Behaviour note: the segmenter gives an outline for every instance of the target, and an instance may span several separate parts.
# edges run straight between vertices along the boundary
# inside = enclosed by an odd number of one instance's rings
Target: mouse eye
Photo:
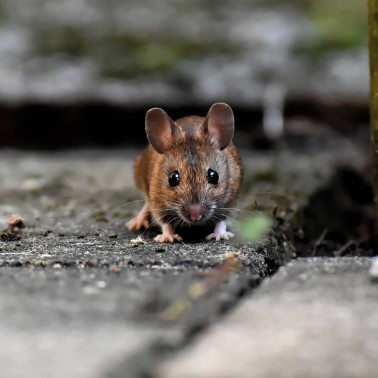
[[[169,175],[168,178],[169,183],[171,187],[175,187],[179,185],[180,181],[180,175],[178,171],[175,171]]]
[[[215,185],[217,184],[219,180],[219,176],[217,172],[211,169],[208,169],[207,175],[207,179],[209,183]]]

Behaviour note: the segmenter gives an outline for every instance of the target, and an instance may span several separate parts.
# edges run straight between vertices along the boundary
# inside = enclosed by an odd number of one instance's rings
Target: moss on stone
[[[0,0],[0,20],[2,20],[6,19],[6,15],[7,16],[4,4],[2,0]]]
[[[3,241],[11,241],[20,240],[21,238],[20,234],[16,233],[11,233],[6,230],[2,230],[4,229],[0,230],[0,240]]]
[[[85,54],[87,49],[88,43],[87,37],[84,29],[79,27],[64,25],[52,26],[38,30],[35,36],[35,47],[38,52],[43,55],[47,55],[59,53],[64,53],[70,56],[81,56]]]
[[[324,54],[334,51],[341,51],[356,48],[366,43],[367,39],[366,27],[367,19],[366,4],[359,0],[346,0],[342,2],[335,0],[328,1],[308,0],[298,7],[303,7],[314,29],[315,33],[312,41],[300,44],[295,52],[313,59],[321,58]]]
[[[188,58],[194,58],[206,55],[223,54],[228,54],[237,51],[237,47],[228,43],[204,41],[199,41],[188,39],[183,39],[149,36],[138,36],[126,34],[122,35],[113,35],[105,36],[103,40],[98,44],[97,56],[102,76],[106,77],[125,78],[129,78],[159,73],[169,72],[174,73],[181,61]]]
[[[109,31],[105,33],[96,34],[86,28],[70,26],[54,26],[37,31],[35,37],[35,47],[38,53],[47,56],[62,53],[72,57],[88,57],[94,59],[98,64],[101,75],[105,77],[122,78],[130,78],[142,75],[174,71],[180,61],[187,58],[195,58],[200,56],[218,54],[229,54],[238,51],[237,46],[221,41],[206,41],[172,37],[168,36],[142,35]]]

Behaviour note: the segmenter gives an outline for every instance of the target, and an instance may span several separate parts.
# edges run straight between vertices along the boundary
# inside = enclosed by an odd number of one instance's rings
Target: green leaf
[[[272,219],[267,215],[263,213],[259,213],[252,216],[242,221],[238,222],[236,227],[241,235],[245,240],[252,241],[260,241],[266,234],[270,229],[272,225]]]

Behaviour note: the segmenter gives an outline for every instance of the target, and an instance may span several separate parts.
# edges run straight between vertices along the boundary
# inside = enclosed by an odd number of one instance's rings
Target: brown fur
[[[134,172],[137,187],[146,195],[152,216],[159,224],[168,223],[186,223],[177,213],[185,215],[185,209],[189,204],[200,203],[204,210],[204,217],[212,212],[211,208],[216,202],[218,209],[209,218],[205,219],[206,223],[214,223],[229,216],[230,211],[225,209],[233,206],[240,186],[242,173],[240,159],[236,148],[232,142],[223,150],[216,148],[204,131],[203,126],[206,118],[195,116],[178,119],[174,124],[179,125],[182,131],[177,139],[164,154],[158,153],[150,144],[146,149],[136,160]],[[180,172],[181,178],[180,184],[176,187],[170,187],[168,179],[169,174],[176,170]],[[215,186],[207,182],[207,170],[210,168],[218,172],[219,176],[219,183]]]

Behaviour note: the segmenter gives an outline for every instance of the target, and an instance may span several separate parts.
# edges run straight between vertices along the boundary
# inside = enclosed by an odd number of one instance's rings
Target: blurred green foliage
[[[0,20],[2,20],[6,18],[6,12],[4,4],[2,0],[0,0]]]
[[[377,100],[378,96],[378,0],[369,0],[369,43],[370,77],[370,107],[371,129],[371,136],[373,156],[372,157],[373,186],[375,205],[375,219],[378,219],[378,104]],[[378,222],[375,222],[375,237],[378,233]]]
[[[256,214],[236,223],[236,228],[243,239],[252,242],[257,242],[262,240],[264,236],[268,233],[272,226],[272,220],[267,214],[263,213],[256,213]]]
[[[309,10],[310,19],[314,24],[316,28],[318,43],[326,49],[346,49],[356,47],[367,41],[367,11],[366,2],[361,0],[325,1],[313,0]]]
[[[237,55],[243,51],[243,47],[227,40],[227,29],[223,37],[214,38],[208,35],[203,38],[195,39],[189,36],[182,36],[160,33],[153,34],[143,33],[139,34],[130,32],[108,29],[99,30],[80,25],[61,25],[44,23],[34,34],[34,46],[37,53],[47,56],[57,54],[66,54],[70,59],[86,57],[97,62],[101,76],[124,79],[147,75],[169,73],[175,80],[177,69],[181,62],[188,59],[198,59],[209,56],[216,56],[233,55],[236,60]],[[366,43],[367,39],[367,11],[366,2],[361,0],[257,0],[251,2],[241,0],[245,9],[247,2],[253,13],[253,8],[276,8],[278,13],[281,7],[297,9],[305,14],[313,29],[313,35],[298,42],[294,50],[298,55],[314,59],[318,58],[331,51],[344,50],[357,47]],[[227,17],[227,8],[221,0],[188,0],[176,3],[177,12],[185,12],[189,17],[200,10],[212,17],[220,18]],[[0,0],[0,19],[4,11]]]
[[[351,49],[364,45],[367,41],[367,9],[366,2],[362,0],[304,0],[296,1],[299,7],[302,7],[308,16],[309,20],[313,26],[315,34],[311,40],[301,44],[298,48],[298,52],[311,58],[315,58],[331,51],[337,51]]]
[[[39,30],[35,39],[37,52],[44,55],[51,55],[63,52],[72,58],[85,57],[94,58],[99,64],[101,74],[105,77],[127,78],[136,77],[140,75],[151,74],[175,70],[179,62],[185,59],[217,54],[221,55],[235,53],[239,50],[237,46],[224,41],[215,41],[207,39],[197,40],[186,38],[180,38],[149,35],[139,35],[117,32],[93,33],[81,27],[65,26],[57,26]]]

